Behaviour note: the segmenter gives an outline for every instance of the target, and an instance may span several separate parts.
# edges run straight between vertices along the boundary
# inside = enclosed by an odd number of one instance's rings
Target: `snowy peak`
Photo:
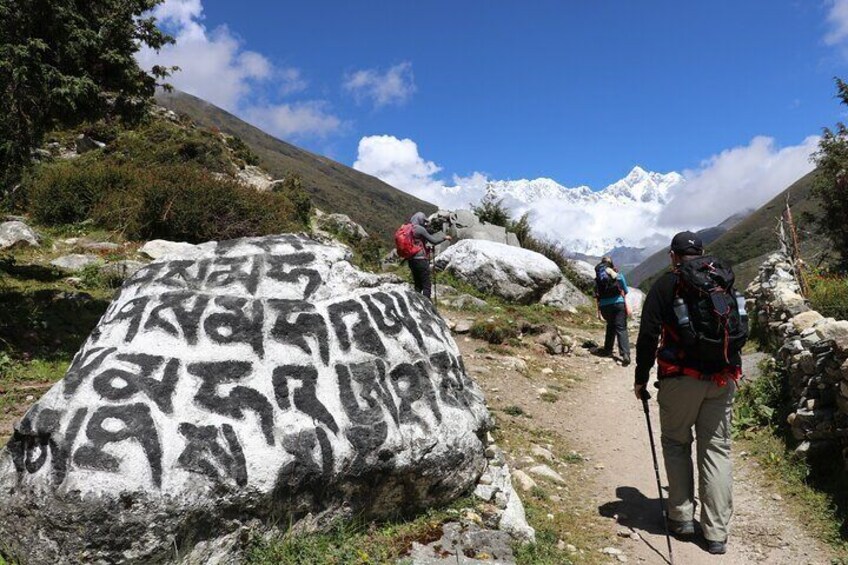
[[[634,203],[653,204],[665,204],[668,200],[669,190],[683,180],[682,176],[675,172],[665,174],[647,171],[639,166],[635,166],[627,176],[599,191],[594,191],[586,185],[571,188],[566,187],[549,178],[539,178],[531,180],[523,179],[511,181],[491,181],[486,184],[486,192],[500,198],[509,197],[526,204],[549,199],[561,200],[577,204],[593,204],[601,201],[621,205],[629,205]]]

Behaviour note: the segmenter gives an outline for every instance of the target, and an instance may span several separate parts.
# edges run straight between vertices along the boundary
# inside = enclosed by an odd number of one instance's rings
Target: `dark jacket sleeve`
[[[433,245],[437,245],[445,241],[445,236],[440,232],[436,234],[430,234],[427,229],[422,226],[418,225],[414,225],[414,236],[417,238],[422,239],[428,242]]]
[[[673,316],[674,287],[676,282],[676,275],[670,272],[665,274],[656,281],[647,294],[642,310],[640,328],[636,348],[635,384],[647,384],[651,370],[654,365],[662,329],[663,323]]]

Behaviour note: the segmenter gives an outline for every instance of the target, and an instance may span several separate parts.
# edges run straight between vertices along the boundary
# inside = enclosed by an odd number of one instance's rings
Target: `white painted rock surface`
[[[504,244],[479,240],[463,240],[452,246],[436,257],[436,267],[450,273],[481,291],[514,302],[526,304],[536,302],[562,279],[562,275],[555,263],[538,253],[525,249],[508,246]]]
[[[458,349],[444,322],[421,295],[350,266],[346,247],[322,245],[304,237],[287,235],[238,240],[203,246],[194,258],[156,261],[139,270],[125,285],[73,362],[67,374],[26,413],[0,458],[0,540],[27,563],[105,562],[145,563],[175,560],[175,546],[184,555],[200,542],[217,548],[216,541],[250,523],[292,525],[308,513],[319,523],[338,516],[379,517],[447,502],[470,490],[486,466],[483,443],[490,420],[480,390],[467,375]]]
[[[0,249],[5,249],[20,245],[27,245],[36,247],[40,246],[39,237],[28,225],[21,221],[15,220],[0,223]]]
[[[540,303],[549,306],[565,311],[576,313],[578,308],[589,305],[593,302],[584,294],[569,280],[563,277],[558,284],[551,289],[540,299]]]

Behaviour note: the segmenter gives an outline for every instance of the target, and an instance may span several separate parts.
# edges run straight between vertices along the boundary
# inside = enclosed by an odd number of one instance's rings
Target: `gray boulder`
[[[33,231],[30,227],[20,220],[13,220],[0,223],[0,249],[8,249],[17,246],[31,246],[38,247],[40,239],[37,233]]]
[[[103,261],[99,256],[87,254],[69,254],[57,258],[51,261],[50,264],[63,270],[71,272],[79,271],[91,265],[101,264]]]
[[[561,281],[544,295],[540,301],[541,304],[549,306],[565,311],[576,313],[578,308],[590,305],[593,302],[570,281],[563,277]]]
[[[455,241],[471,239],[496,242],[515,247],[521,247],[516,235],[508,232],[504,227],[483,222],[470,210],[447,211],[441,210],[430,216],[429,221],[447,234],[452,236]],[[442,245],[437,251],[442,251],[448,245]]]
[[[478,240],[462,240],[437,256],[435,260],[436,268],[448,272],[484,293],[491,294],[512,302],[527,304],[536,302],[562,279],[562,275],[556,264],[539,253],[494,242]]]
[[[62,379],[28,410],[0,455],[0,534],[8,553],[30,563],[136,563],[171,562],[201,546],[203,555],[239,540],[238,531],[309,527],[352,517],[379,518],[449,502],[472,488],[486,466],[484,439],[491,420],[478,387],[466,374],[458,347],[429,302],[406,285],[386,283],[383,277],[359,271],[348,262],[351,253],[342,245],[322,245],[302,236],[282,235],[222,242],[203,247],[194,258],[159,260],[145,266],[128,279]]]
[[[121,260],[106,264],[100,268],[101,275],[113,279],[117,279],[124,280],[130,277],[147,264],[145,263],[132,260]]]
[[[593,265],[585,261],[572,259],[570,262],[575,272],[580,278],[580,282],[588,287],[594,284],[595,278],[595,270]]]

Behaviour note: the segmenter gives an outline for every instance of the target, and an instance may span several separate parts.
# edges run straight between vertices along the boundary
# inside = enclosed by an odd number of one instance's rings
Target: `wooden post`
[[[803,272],[801,254],[796,230],[789,202],[787,196],[785,215],[791,238],[792,255],[793,263],[793,268],[795,272],[795,276],[800,288],[801,295],[805,297],[809,296],[808,286]]]

